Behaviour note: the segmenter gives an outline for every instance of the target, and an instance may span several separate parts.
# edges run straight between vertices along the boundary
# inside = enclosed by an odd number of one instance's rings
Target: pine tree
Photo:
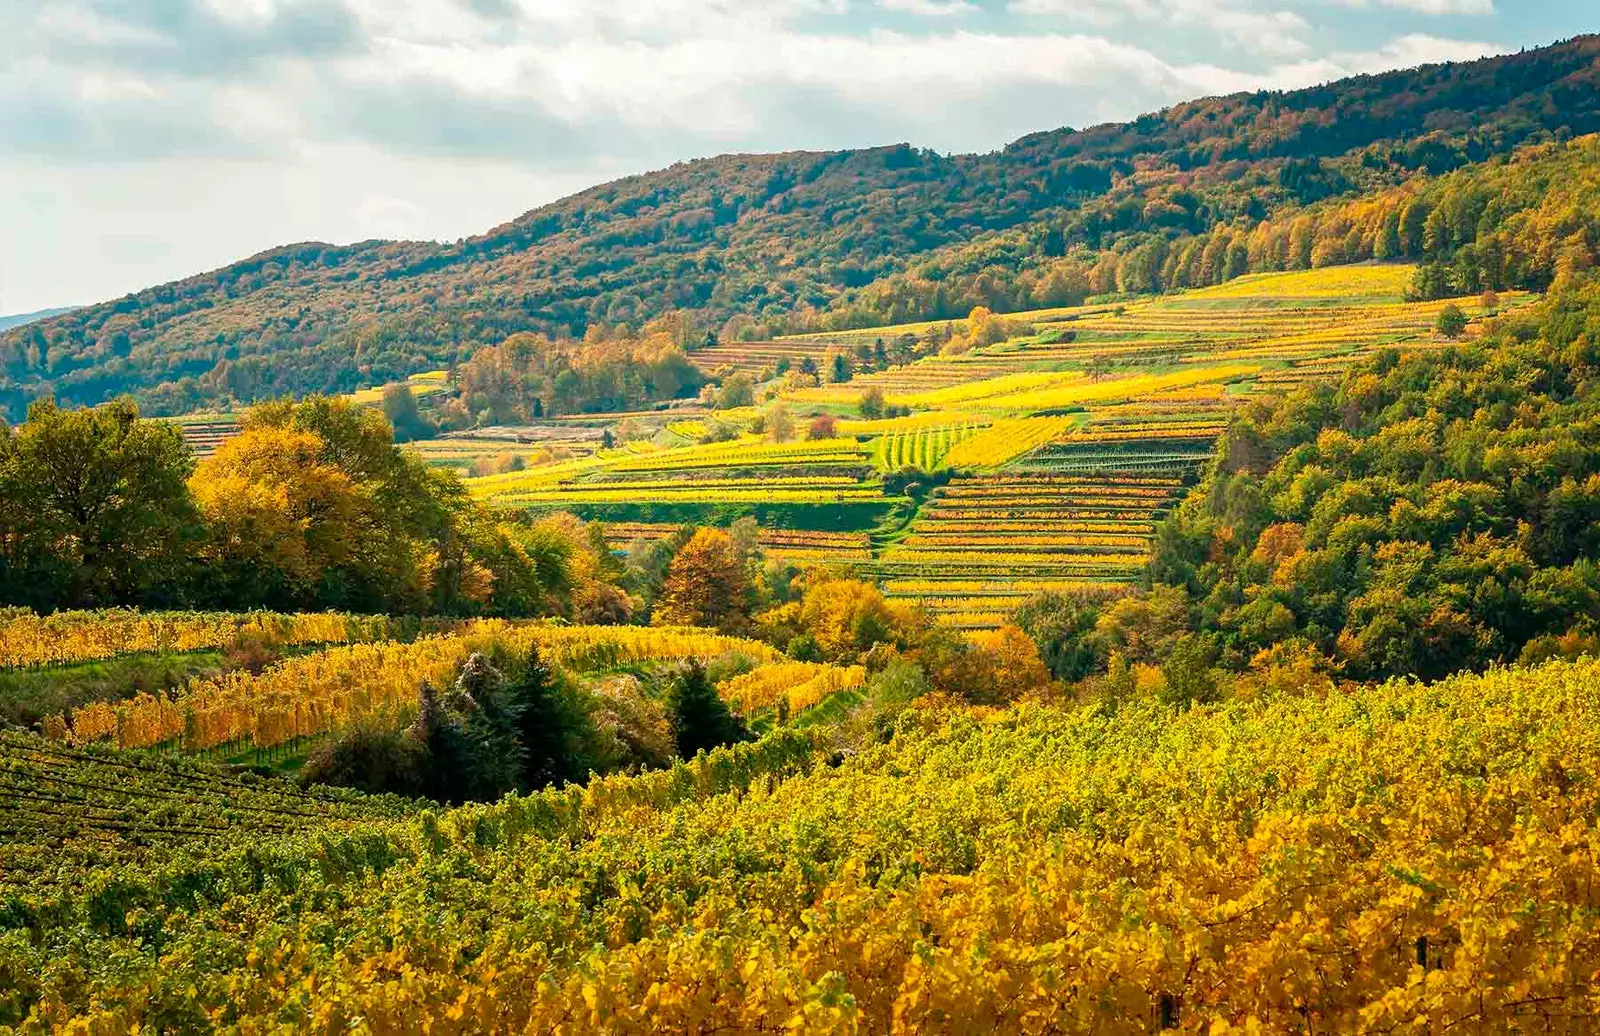
[[[527,752],[519,738],[520,706],[504,689],[504,676],[482,653],[474,653],[465,662],[457,679],[454,703],[462,712],[462,727],[473,748],[462,776],[467,798],[477,801],[491,801],[521,786]]]
[[[676,673],[668,689],[666,702],[670,722],[680,757],[688,759],[703,751],[751,739],[744,722],[732,713],[716,692],[700,660],[691,660]]]
[[[530,650],[519,680],[508,689],[508,695],[517,711],[517,731],[523,751],[522,784],[526,790],[536,790],[577,777],[572,746],[572,724],[559,698],[553,673],[534,646]]]

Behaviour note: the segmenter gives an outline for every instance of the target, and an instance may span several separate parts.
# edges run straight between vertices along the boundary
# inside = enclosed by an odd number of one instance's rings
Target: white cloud
[[[1462,15],[1487,16],[1495,14],[1494,0],[1340,0],[1345,6],[1361,8],[1371,5],[1408,10],[1429,15]]]
[[[977,13],[980,9],[977,5],[966,0],[877,0],[879,7],[888,11],[932,18],[958,17]]]
[[[295,238],[454,237],[473,233],[581,186],[682,159],[724,151],[839,148],[903,141],[948,151],[984,151],[1036,130],[1122,119],[1199,95],[1302,86],[1359,72],[1480,56],[1502,48],[1419,33],[1331,51],[1330,20],[1360,21],[1357,6],[1411,8],[1386,19],[1491,10],[1491,0],[1008,0],[812,0],[53,0],[0,0],[0,312],[92,301]]]
[[[1242,5],[1236,0],[1011,0],[1008,10],[1014,14],[1029,17],[1066,17],[1105,29],[1130,20],[1157,26],[1207,29],[1237,48],[1276,58],[1301,56],[1310,50],[1306,37],[1312,28],[1303,16],[1290,10],[1259,10],[1247,1]]]

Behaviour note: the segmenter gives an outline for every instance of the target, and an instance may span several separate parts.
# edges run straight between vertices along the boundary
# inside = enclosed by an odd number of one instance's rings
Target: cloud
[[[1311,49],[1306,38],[1312,28],[1303,16],[1290,10],[1259,10],[1247,1],[1242,4],[1235,0],[1011,0],[1008,10],[1022,17],[1068,18],[1103,28],[1130,21],[1157,25],[1209,30],[1235,48],[1273,57],[1299,56]]]
[[[1492,10],[1491,0],[5,0],[0,3],[0,270],[8,310],[84,301],[218,263],[241,250],[297,237],[348,240],[379,234],[464,236],[583,185],[688,158],[726,151],[828,149],[905,141],[946,151],[986,151],[1032,131],[1122,119],[1198,95],[1301,86],[1357,72],[1480,56],[1504,48],[1427,33],[1345,32],[1356,21],[1378,24]]]
[[[1495,14],[1494,0],[1340,0],[1345,6],[1363,8],[1372,5],[1407,10],[1429,15],[1443,16],[1454,15],[1489,16]]]
[[[1297,85],[1349,71],[1489,53],[1494,47],[1414,34],[1359,54],[1312,54],[1313,27],[1297,11],[1255,8],[1234,0],[1011,0],[1010,11],[1033,16],[1067,13],[1103,31],[1041,31],[1022,23],[984,32],[948,24],[963,13],[996,24],[970,0],[876,0],[870,9],[841,0],[142,0],[25,0],[0,20],[0,112],[0,151],[74,160],[199,155],[264,158],[355,142],[416,156],[456,156],[564,166],[599,155],[651,161],[728,148],[828,147],[908,139],[953,151],[992,147],[1031,130],[1133,114],[1196,94]],[[1159,29],[1204,30],[1255,56],[1244,68],[1221,61],[1178,61],[1104,30],[1121,18]],[[873,27],[871,11],[922,17],[916,29]],[[1482,0],[1382,0],[1387,3],[1464,4]]]
[[[878,6],[884,10],[923,17],[936,18],[958,17],[974,14],[981,10],[977,5],[966,0],[878,0]]]

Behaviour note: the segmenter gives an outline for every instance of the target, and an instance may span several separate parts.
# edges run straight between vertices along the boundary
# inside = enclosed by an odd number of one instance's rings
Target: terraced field
[[[885,581],[890,596],[916,599],[955,625],[973,628],[993,627],[1038,589],[1062,589],[1090,584],[1114,588],[1133,584],[1144,564],[1157,519],[1175,503],[1184,486],[1183,478],[1094,473],[1085,475],[1015,474],[963,477],[936,491],[911,526],[908,534],[882,552],[874,571]]]
[[[773,370],[785,362],[797,369],[807,357],[820,367],[828,353],[839,346],[831,339],[791,338],[778,341],[756,342],[727,341],[693,350],[689,355],[691,362],[707,374],[716,375],[731,371],[757,374],[764,370]]]
[[[1220,287],[1170,296],[1010,315],[1006,319],[1026,333],[987,347],[953,351],[837,384],[788,390],[770,382],[801,428],[812,413],[834,415],[833,438],[774,443],[750,433],[732,442],[698,445],[713,424],[743,428],[762,412],[759,407],[672,416],[654,441],[471,481],[474,493],[501,507],[570,511],[610,522],[613,547],[667,535],[685,521],[725,522],[747,514],[759,518],[765,552],[804,565],[830,565],[877,577],[892,597],[915,600],[964,629],[993,627],[1034,591],[1067,588],[1116,595],[1138,578],[1156,523],[1198,475],[1235,407],[1255,394],[1288,391],[1312,379],[1332,378],[1379,348],[1434,349],[1447,343],[1433,331],[1446,302],[1406,302],[1412,267],[1372,265],[1244,277]],[[919,324],[752,343],[727,343],[695,352],[695,362],[711,370],[773,371],[780,362],[888,341],[943,325]],[[859,418],[857,406],[869,387],[909,413],[894,418]],[[1501,311],[1525,305],[1532,297],[1513,293],[1497,300]],[[1481,299],[1453,300],[1471,317],[1485,315]]]

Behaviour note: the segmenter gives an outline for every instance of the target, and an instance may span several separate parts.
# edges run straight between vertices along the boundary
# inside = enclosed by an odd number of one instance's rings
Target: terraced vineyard
[[[785,560],[798,565],[829,565],[849,567],[869,562],[872,558],[870,536],[864,532],[846,532],[761,528],[757,543],[766,556]],[[608,543],[616,550],[625,550],[638,541],[651,542],[668,538],[683,526],[669,523],[628,522],[608,522],[604,527]]]
[[[829,351],[838,347],[831,339],[810,339],[792,338],[778,341],[756,342],[727,341],[693,350],[689,355],[691,362],[708,374],[715,375],[730,371],[758,374],[764,370],[773,370],[785,363],[798,368],[807,357],[820,367]]]
[[[187,417],[173,420],[182,435],[185,443],[198,458],[210,456],[223,442],[239,433],[240,429],[237,418],[231,415],[203,415],[196,417]]]
[[[415,813],[418,807],[409,801],[323,788],[302,790],[287,781],[228,775],[172,757],[153,761],[55,743],[22,734],[0,731],[0,802],[4,803],[0,832],[6,843],[5,871],[9,882],[27,882],[42,890],[53,887],[65,859],[137,862],[152,851],[173,847],[200,852],[257,835],[282,836],[306,830],[327,833],[366,822],[399,819]]]
[[[671,419],[655,441],[472,481],[473,492],[499,507],[564,510],[616,523],[608,536],[619,551],[637,538],[660,538],[687,521],[724,523],[747,513],[759,518],[766,553],[804,565],[827,565],[878,576],[892,597],[915,600],[966,629],[994,627],[1029,594],[1047,588],[1095,588],[1112,595],[1136,580],[1156,522],[1197,476],[1236,407],[1256,393],[1289,391],[1311,379],[1339,377],[1349,365],[1383,347],[1434,350],[1447,342],[1433,331],[1443,308],[1454,303],[1475,318],[1486,314],[1483,299],[1407,303],[1412,266],[1369,265],[1243,277],[1219,287],[1175,295],[1009,315],[1014,337],[983,348],[955,345],[938,355],[840,383],[793,389],[770,383],[801,426],[812,413],[834,416],[833,438],[775,443],[749,433],[733,442],[695,445],[715,422],[740,426],[762,413],[758,407]],[[764,371],[801,359],[943,329],[941,324],[918,324],[755,343],[725,343],[693,353],[705,369]],[[858,418],[857,405],[868,388],[909,413],[890,418]],[[1527,304],[1532,296],[1511,293],[1494,301],[1502,312]]]
[[[1156,519],[1175,502],[1183,487],[1183,479],[1113,475],[1006,475],[963,477],[938,490],[920,512],[908,535],[882,552],[876,568],[892,597],[912,598],[953,624],[971,629],[996,626],[1030,594],[1045,589],[1069,589],[1091,584],[1113,589],[1133,583],[1144,563]]]

